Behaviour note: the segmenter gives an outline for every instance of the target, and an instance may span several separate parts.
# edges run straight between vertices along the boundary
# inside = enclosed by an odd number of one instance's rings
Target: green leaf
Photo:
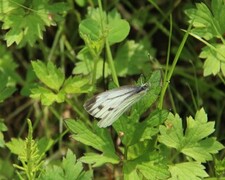
[[[100,38],[101,33],[100,30],[101,32],[100,28],[101,30],[100,26],[96,20],[88,18],[88,19],[83,20],[79,25],[79,31],[81,34],[82,35],[86,35],[91,38],[90,39],[90,40],[95,41],[99,40],[101,37]]]
[[[193,22],[193,27],[194,27],[191,31],[192,33],[204,38],[207,40],[209,40],[215,37],[218,38],[222,37],[225,31],[224,19],[225,15],[225,6],[224,1],[220,0],[214,0],[216,1],[211,1],[211,9],[208,8],[206,4],[202,3],[198,3],[196,4],[196,8],[190,9],[186,11],[186,15],[189,16],[190,20],[189,22]]]
[[[135,165],[134,163],[126,162],[125,162],[123,166],[123,170],[124,180],[142,180],[142,177],[139,177],[139,175],[136,169],[135,170]]]
[[[73,70],[73,74],[77,74],[78,75],[82,74],[84,75],[88,75],[93,73],[94,65],[93,57],[91,55],[87,47],[85,47],[80,51],[78,52],[77,59],[81,60],[80,61],[76,63],[76,67]],[[105,77],[108,77],[110,73],[109,67],[107,62],[103,62],[103,59],[99,58],[100,59],[96,59],[96,68],[97,70],[96,75],[96,79],[98,79],[102,77],[103,66],[105,69],[104,68],[105,73]]]
[[[159,141],[169,147],[173,147],[184,154],[196,160],[201,162],[205,162],[212,159],[212,154],[216,154],[220,150],[223,148],[223,145],[214,138],[208,138],[208,136],[214,132],[214,122],[207,122],[207,116],[204,110],[202,109],[196,113],[195,120],[191,117],[187,118],[187,127],[184,135],[184,131],[182,125],[182,121],[180,117],[176,113],[175,117],[171,112],[168,116],[165,126],[160,125],[160,131],[161,135],[159,137]]]
[[[39,60],[35,61],[32,61],[32,66],[38,78],[48,87],[54,90],[59,91],[59,90],[63,83],[65,78],[65,76],[60,69],[57,69],[55,65],[51,62],[49,61],[47,64],[47,66],[42,62]]]
[[[41,99],[41,103],[44,105],[45,105],[49,106],[55,102],[60,103],[64,102],[65,101],[65,97],[66,95],[64,91],[62,90],[61,90],[56,94],[50,90],[46,88],[42,87],[39,87],[31,89],[31,93],[30,97],[37,99]]]
[[[159,164],[155,164],[158,162],[156,161],[148,161],[150,162],[143,163],[139,165],[137,165],[137,169],[145,176],[145,178],[154,180],[157,179],[167,179],[170,175],[169,171],[168,173],[168,169],[167,165]]]
[[[215,158],[215,167],[214,165],[216,173],[216,174],[221,177],[225,174],[225,158],[221,159],[219,159]]]
[[[92,167],[97,167],[101,166],[106,163],[117,164],[118,164],[118,159],[114,157],[111,157],[106,154],[102,155],[94,153],[85,153],[85,156],[81,157],[79,160],[84,163],[92,164]]]
[[[82,163],[80,162],[75,163],[77,164],[73,164],[76,162],[76,158],[75,153],[74,155],[70,149],[67,152],[67,154],[65,158],[63,158],[62,166],[64,170],[65,175],[65,179],[74,179],[78,178],[79,174],[82,172],[83,166],[82,168]]]
[[[23,80],[17,72],[16,69],[18,66],[16,62],[13,59],[12,53],[7,49],[6,48],[5,46],[1,45],[0,46],[0,55],[1,53],[0,62],[0,72],[1,72],[6,75],[7,78],[8,76],[8,81],[11,86],[14,86],[15,82],[16,84],[17,82],[22,84],[23,82]]]
[[[84,7],[87,3],[87,0],[75,0],[75,1],[80,7]]]
[[[6,157],[5,159],[4,157],[0,159],[0,175],[1,175],[0,177],[3,179],[13,179],[15,176],[15,169],[12,164],[12,162]]]
[[[168,112],[165,110],[156,110],[150,114],[150,116],[136,126],[135,131],[133,135],[134,136],[130,136],[130,145],[137,143],[139,141],[149,140],[150,139],[159,132],[158,126],[162,124],[166,119],[168,115]]]
[[[49,166],[45,169],[40,178],[41,180],[56,179],[65,180],[63,179],[72,180],[76,179],[79,180],[89,180],[93,178],[93,174],[92,171],[84,171],[83,168],[82,163],[78,161],[76,161],[76,157],[69,148],[68,150],[65,158],[63,158],[62,165],[62,167],[53,165],[53,167]]]
[[[122,41],[128,36],[130,29],[129,23],[125,20],[115,20],[117,21],[109,22],[108,29],[109,27],[109,33],[108,40],[111,45],[117,43],[118,43]]]
[[[118,76],[122,76],[123,77],[127,75],[132,75],[139,74],[147,72],[149,72],[149,67],[145,64],[149,62],[149,58],[148,60],[147,56],[149,49],[145,48],[145,46],[144,45],[140,43],[136,43],[133,41],[127,41],[126,43],[119,48],[116,54],[115,59],[115,68],[117,72]]]
[[[225,58],[224,54],[225,50],[225,45],[221,44],[213,44],[214,48],[208,46],[203,48],[203,50],[199,56],[201,58],[202,58],[206,59],[204,63],[204,76],[207,76],[212,74],[215,75],[219,73],[220,71],[220,69],[225,76]]]
[[[7,141],[6,145],[10,150],[11,152],[17,155],[19,155],[23,154],[24,150],[24,149],[20,147],[25,147],[25,141],[19,138],[15,139],[17,138],[13,138],[8,142]]]
[[[101,11],[97,8],[98,9],[93,9],[89,10],[89,13],[88,18],[82,21],[79,26],[79,30],[81,34],[89,36],[91,40],[98,41],[96,40],[102,39],[107,37],[109,42],[111,45],[122,41],[126,38],[129,32],[130,28],[129,24],[126,20],[122,20],[121,17],[116,10],[111,11],[107,14],[107,18],[105,12],[99,12]],[[103,27],[104,29],[101,28]]]
[[[93,87],[92,88],[89,84],[90,80],[89,78],[79,77],[69,77],[65,82],[62,89],[67,93],[87,93],[91,91],[92,91]]]
[[[41,154],[45,154],[54,144],[54,140],[51,139],[46,137],[44,137],[40,139],[37,141],[37,146],[39,150],[40,155]]]
[[[5,125],[3,119],[0,119],[0,147],[4,147],[5,145],[4,137],[3,132],[8,130],[7,126]]]
[[[43,180],[51,180],[55,179],[60,180],[65,180],[64,177],[64,173],[62,168],[58,166],[56,166],[54,165],[53,167],[47,166],[43,172],[40,178],[38,179]]]
[[[80,121],[76,121],[72,119],[67,119],[65,122],[67,126],[73,134],[72,137],[76,140],[82,143],[92,147],[102,152],[103,152],[103,156],[107,156],[103,159],[109,159],[111,163],[118,163],[119,161],[119,159],[115,153],[115,150],[113,142],[107,130],[108,129],[105,129],[97,127],[97,125],[94,125],[94,129],[92,130],[85,125],[85,124]]]
[[[0,118],[0,131],[3,132],[8,130],[7,126],[4,124],[4,120]]]
[[[14,1],[4,1],[1,3],[0,14],[5,14],[1,19],[3,23],[2,29],[8,30],[5,36],[7,42],[7,46],[11,46],[14,42],[22,46],[28,43],[32,46],[37,39],[43,39],[42,31],[45,31],[45,26],[55,25],[55,20],[57,20],[57,15],[52,13],[61,13],[67,9],[65,3],[56,4],[58,3],[52,4],[47,4],[50,2],[43,0],[38,0],[40,1],[34,0],[30,6],[34,9],[29,9],[29,7],[26,7],[25,1],[19,0]]]
[[[169,178],[169,180],[175,180],[179,179],[186,180],[200,180],[209,176],[208,175],[205,171],[205,167],[198,162],[184,162],[186,163],[181,163],[169,166],[169,171],[171,172],[171,176],[173,177]]]
[[[132,108],[136,110],[140,115],[146,111],[157,99],[161,90],[161,74],[160,70],[157,70],[153,72],[147,82],[150,86],[150,89],[144,97],[145,98],[140,99]],[[140,81],[142,79],[139,79],[139,83]]]
[[[20,95],[26,96],[30,96],[31,94],[31,89],[33,89],[37,87],[37,83],[34,82],[37,81],[37,76],[35,74],[31,65],[29,65],[26,73],[26,78],[23,86],[20,92],[22,94]]]
[[[15,88],[13,84],[13,86],[11,85],[10,84],[8,79],[9,79],[7,75],[3,73],[0,72],[0,102],[2,102],[13,94],[16,90],[16,88]]]
[[[147,151],[147,152],[138,158],[137,158],[133,160],[124,162],[124,166],[123,170],[124,174],[127,180],[130,176],[131,179],[133,179],[132,176],[138,177],[138,179],[144,179],[139,177],[141,177],[139,173],[138,175],[137,172],[139,172],[148,179],[167,179],[170,175],[169,171],[164,159],[163,158],[160,154],[159,152],[151,151],[152,152]]]

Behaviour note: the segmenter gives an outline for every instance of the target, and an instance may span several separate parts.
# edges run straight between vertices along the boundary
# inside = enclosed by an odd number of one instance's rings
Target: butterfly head
[[[144,83],[146,84],[141,84],[143,85],[139,86],[139,88],[138,88],[136,93],[145,93],[149,90],[150,84],[148,83]]]

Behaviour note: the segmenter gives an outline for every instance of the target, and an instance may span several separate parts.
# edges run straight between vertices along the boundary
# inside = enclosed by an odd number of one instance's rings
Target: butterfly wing
[[[141,98],[147,91],[148,87],[145,85],[141,86],[125,86],[107,91],[106,91],[95,96],[89,100],[84,104],[84,107],[88,113],[97,118],[101,119],[98,123],[99,128],[100,127],[106,127],[110,125],[122,115],[127,109]]]
[[[105,112],[104,117],[103,115],[101,119],[98,123],[98,126],[101,127],[105,127],[109,126],[113,123],[127,110],[143,96],[142,94],[136,94],[120,101],[120,104],[117,104],[114,109],[110,110],[112,111]]]

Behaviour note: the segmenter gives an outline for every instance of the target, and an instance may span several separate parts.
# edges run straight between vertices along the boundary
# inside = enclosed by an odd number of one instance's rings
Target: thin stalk
[[[110,69],[111,69],[112,77],[114,82],[117,86],[118,88],[119,86],[119,84],[116,71],[115,68],[112,56],[110,48],[108,41],[108,39],[106,39],[105,46],[106,44],[106,49],[107,57]]]
[[[188,29],[185,34],[179,47],[174,59],[171,67],[168,73],[168,75],[169,76],[165,77],[165,84],[163,84],[162,91],[160,97],[159,108],[162,109],[163,105],[163,101],[165,94],[166,91],[168,87],[169,83],[174,71],[179,58],[182,51],[185,43],[188,37],[190,29],[191,29],[192,25],[192,23],[191,23],[188,28]]]

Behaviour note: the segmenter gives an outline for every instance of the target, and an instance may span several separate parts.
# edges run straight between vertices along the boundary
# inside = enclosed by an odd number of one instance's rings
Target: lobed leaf
[[[57,179],[64,180],[62,179],[75,180],[73,179],[82,180],[89,180],[93,178],[93,174],[91,170],[89,171],[84,171],[83,168],[82,163],[76,160],[76,157],[69,148],[68,150],[65,158],[63,158],[62,164],[63,165],[59,166],[54,165],[52,168],[49,164],[47,167],[43,172],[40,178],[38,178],[42,180],[53,179]]]
[[[106,157],[103,158],[103,160],[108,159],[111,161],[109,162],[115,163],[119,161],[119,160],[116,154],[115,155],[115,150],[113,142],[107,130],[107,129],[100,128],[95,125],[94,130],[92,130],[85,125],[85,124],[80,121],[76,121],[72,119],[67,119],[65,122],[68,127],[73,134],[72,137],[76,140],[82,143],[92,147],[104,153],[101,155]],[[95,129],[95,133],[94,131]]]
[[[159,141],[169,147],[173,147],[184,154],[200,162],[205,162],[212,159],[212,154],[216,154],[220,150],[225,147],[214,138],[208,138],[208,136],[214,132],[214,122],[207,122],[207,116],[204,110],[202,109],[196,113],[195,120],[191,117],[187,118],[187,127],[184,134],[184,130],[182,126],[182,121],[177,113],[175,116],[171,113],[168,115],[168,119],[165,126],[160,125],[160,131],[161,135],[159,137]]]
[[[35,61],[32,61],[31,63],[34,70],[38,78],[48,87],[54,90],[59,91],[59,90],[63,83],[65,79],[65,76],[60,69],[57,69],[55,65],[50,61],[47,64],[47,66],[42,62],[39,60]]]
[[[184,162],[186,163],[181,163],[169,166],[169,170],[171,174],[171,178],[168,179],[171,180],[175,180],[179,179],[186,180],[192,179],[190,180],[200,180],[204,178],[208,177],[208,175],[204,169],[206,168],[198,162]]]

